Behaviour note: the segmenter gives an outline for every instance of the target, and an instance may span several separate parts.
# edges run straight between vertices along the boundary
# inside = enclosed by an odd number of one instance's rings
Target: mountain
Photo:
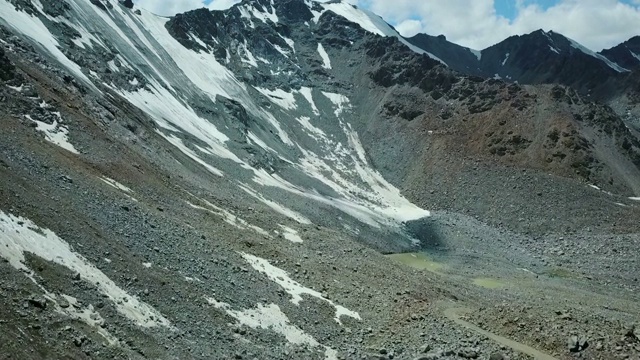
[[[636,69],[640,64],[640,36],[636,36],[616,46],[609,49],[603,50],[599,53],[611,61],[627,69]]]
[[[446,65],[455,70],[470,75],[485,76],[486,72],[481,69],[479,60],[481,55],[479,51],[467,48],[448,41],[444,35],[434,36],[422,33],[420,33],[406,40],[416,46],[427,51],[442,60]]]
[[[636,246],[640,240],[640,140],[616,105],[592,102],[591,97],[567,85],[589,87],[589,81],[566,77],[567,84],[528,85],[465,73],[458,69],[476,62],[493,66],[509,52],[503,75],[537,78],[523,66],[524,50],[509,42],[480,54],[425,35],[406,39],[378,16],[342,1],[245,0],[225,11],[195,10],[171,17],[159,17],[125,0],[0,0],[0,231],[0,353],[19,359],[83,358],[180,359],[314,359],[519,358],[528,357],[606,359],[637,356],[637,331],[625,324],[639,313]],[[559,64],[548,64],[558,76],[571,71],[561,60],[582,62],[597,73],[617,79],[618,70],[558,34],[536,34],[541,47],[548,35],[557,43]]]
[[[585,94],[595,89],[602,91],[599,87],[610,78],[622,73],[628,72],[628,70],[600,55],[591,51],[574,41],[554,32],[546,32],[539,30],[530,34],[511,37],[482,51],[481,66],[486,72],[495,74],[500,77],[529,84],[540,83],[560,83],[571,87]]]
[[[622,119],[636,137],[640,136],[640,90],[638,86],[638,60],[635,55],[639,50],[637,36],[615,47],[595,53],[575,41],[555,32],[539,30],[529,34],[511,37],[488,48],[480,51],[472,50],[447,41],[444,36],[435,37],[424,34],[419,34],[407,40],[416,46],[438,57],[450,68],[463,74],[485,78],[494,78],[507,82],[523,84],[560,84],[576,90],[581,96],[610,105]]]
[[[575,41],[553,31],[538,30],[529,34],[512,36],[492,46],[480,51],[472,50],[450,42],[443,36],[436,37],[425,34],[419,34],[407,40],[416,46],[437,56],[452,69],[464,74],[489,78],[497,78],[509,82],[517,82],[521,84],[560,84],[571,87],[583,94],[602,101],[610,101],[625,92],[624,84],[631,71],[637,66],[639,61],[633,52],[638,50],[637,37],[615,47],[598,53],[592,51]]]

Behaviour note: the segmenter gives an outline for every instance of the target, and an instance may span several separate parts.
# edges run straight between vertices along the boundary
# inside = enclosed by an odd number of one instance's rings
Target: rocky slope
[[[116,0],[0,0],[0,287],[0,351],[2,358],[39,359],[61,358],[334,359],[384,359],[527,358],[530,349],[558,359],[638,356],[638,335],[629,326],[637,319],[638,261],[632,250],[638,243],[640,148],[636,135],[613,110],[563,86],[523,86],[461,74],[442,64],[444,52],[425,50],[401,37],[377,16],[340,2],[321,3],[299,0],[247,0],[224,12],[197,10],[166,19]]]

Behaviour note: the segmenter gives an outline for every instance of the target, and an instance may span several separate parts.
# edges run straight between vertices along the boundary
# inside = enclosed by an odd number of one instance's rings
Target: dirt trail
[[[551,355],[546,354],[526,345],[492,333],[481,328],[460,318],[460,316],[471,311],[470,309],[464,308],[447,308],[444,312],[445,316],[457,324],[465,327],[479,334],[487,337],[501,344],[511,348],[516,351],[524,353],[531,356],[537,360],[559,360]]]

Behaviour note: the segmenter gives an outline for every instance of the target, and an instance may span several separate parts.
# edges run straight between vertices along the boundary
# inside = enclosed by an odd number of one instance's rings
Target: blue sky
[[[518,12],[517,8],[516,1],[512,0],[495,0],[494,5],[496,9],[497,14],[501,15],[510,20],[513,20],[516,16]],[[558,0],[530,0],[522,2],[528,4],[535,4],[539,6],[544,9],[547,9],[559,2]]]
[[[517,0],[494,0],[494,4],[497,14],[501,15],[510,20],[515,19],[518,13],[517,4]],[[546,10],[560,3],[560,0],[525,0],[521,2],[526,5],[534,4],[545,10]],[[623,0],[622,3],[633,5],[634,1],[630,0]],[[635,4],[637,4],[636,0]]]
[[[397,28],[404,36],[412,36],[419,32],[435,35],[444,34],[450,41],[475,49],[483,49],[513,35],[519,35],[542,29],[546,31],[553,30],[571,38],[596,51],[614,46],[634,36],[640,35],[640,0],[343,0],[375,12]],[[161,15],[171,15],[204,6],[214,9],[227,8],[240,0],[133,0],[140,6]]]

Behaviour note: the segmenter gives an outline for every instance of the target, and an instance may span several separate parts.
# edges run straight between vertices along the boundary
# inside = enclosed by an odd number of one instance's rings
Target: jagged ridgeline
[[[126,0],[0,0],[0,300],[0,353],[26,359],[77,358],[241,359],[472,358],[566,355],[568,336],[571,351],[591,351],[588,340],[603,343],[593,359],[613,359],[619,346],[633,350],[635,333],[617,334],[623,316],[640,313],[633,298],[636,259],[618,255],[631,253],[640,227],[640,163],[637,37],[597,54],[558,33],[541,31],[510,38],[481,52],[454,44],[442,36],[419,35],[405,39],[379,16],[343,1],[245,0],[221,12],[201,8],[169,17],[158,16]],[[570,300],[560,320],[581,318],[571,325],[545,326],[556,319],[557,293]],[[522,309],[532,312],[527,321],[503,322]],[[623,311],[611,315],[600,305],[611,302]],[[466,307],[486,309],[462,320]],[[489,333],[475,333],[473,324],[483,323]],[[506,301],[519,305],[510,310],[495,306]]]

